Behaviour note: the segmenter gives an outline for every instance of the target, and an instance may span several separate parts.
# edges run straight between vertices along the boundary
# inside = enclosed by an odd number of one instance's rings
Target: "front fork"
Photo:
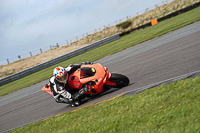
[[[111,76],[111,73],[107,73],[106,78],[106,83],[104,84],[111,86],[116,86],[117,83],[113,82],[109,80]]]

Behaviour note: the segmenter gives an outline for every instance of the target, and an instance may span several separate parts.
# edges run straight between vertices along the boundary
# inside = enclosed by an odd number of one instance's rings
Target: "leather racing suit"
[[[69,93],[71,92],[67,91],[68,86],[66,82],[65,84],[58,81],[57,81],[55,77],[53,77],[55,76],[51,77],[49,81],[50,83],[51,93],[52,91],[53,97],[54,97],[56,102],[59,103],[65,103],[72,104],[82,95],[89,90],[88,89],[86,86],[85,86],[77,92]],[[66,72],[67,70],[68,76],[74,72],[82,66],[80,65],[92,64],[91,62],[87,61],[88,62],[84,62],[79,64],[69,65],[66,69],[65,67]],[[71,91],[74,88],[70,88]]]

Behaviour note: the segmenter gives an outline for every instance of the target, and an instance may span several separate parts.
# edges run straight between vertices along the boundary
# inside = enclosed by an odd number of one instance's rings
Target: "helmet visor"
[[[67,78],[67,73],[65,74],[61,77],[58,78],[57,76],[57,79],[60,83],[61,82],[66,82]]]

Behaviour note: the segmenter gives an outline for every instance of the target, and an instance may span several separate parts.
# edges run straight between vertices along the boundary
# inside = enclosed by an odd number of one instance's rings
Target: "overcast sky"
[[[124,19],[128,16],[134,16],[138,12],[143,12],[147,8],[151,7],[155,7],[155,4],[161,4],[163,0],[0,0],[0,65],[7,63],[5,59],[11,59],[15,57],[16,60],[18,55],[28,55],[29,52],[34,51],[39,51],[40,48],[47,49],[51,48],[48,46],[58,43],[62,45],[66,44],[66,40],[75,40],[77,35],[80,37],[87,32],[91,33],[95,31],[95,29],[103,28],[104,25],[113,24],[121,19]],[[173,0],[167,0],[169,2]]]

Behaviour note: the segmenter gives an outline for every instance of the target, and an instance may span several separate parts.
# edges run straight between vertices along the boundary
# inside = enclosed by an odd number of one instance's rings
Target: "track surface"
[[[200,70],[200,21],[193,24],[151,40],[125,50],[107,57],[101,59],[97,61],[108,67],[109,71],[113,73],[120,73],[126,75],[130,78],[130,85],[122,89],[107,94],[100,97],[87,102],[80,106],[84,106],[89,104],[98,102],[118,95],[126,91],[130,91],[150,84],[158,82],[181,75],[199,70]],[[57,104],[51,96],[44,92],[40,91],[43,85],[49,81],[47,80],[42,82],[26,88],[6,96],[0,98],[0,132],[8,131],[34,122],[55,115],[75,109],[64,104]]]

